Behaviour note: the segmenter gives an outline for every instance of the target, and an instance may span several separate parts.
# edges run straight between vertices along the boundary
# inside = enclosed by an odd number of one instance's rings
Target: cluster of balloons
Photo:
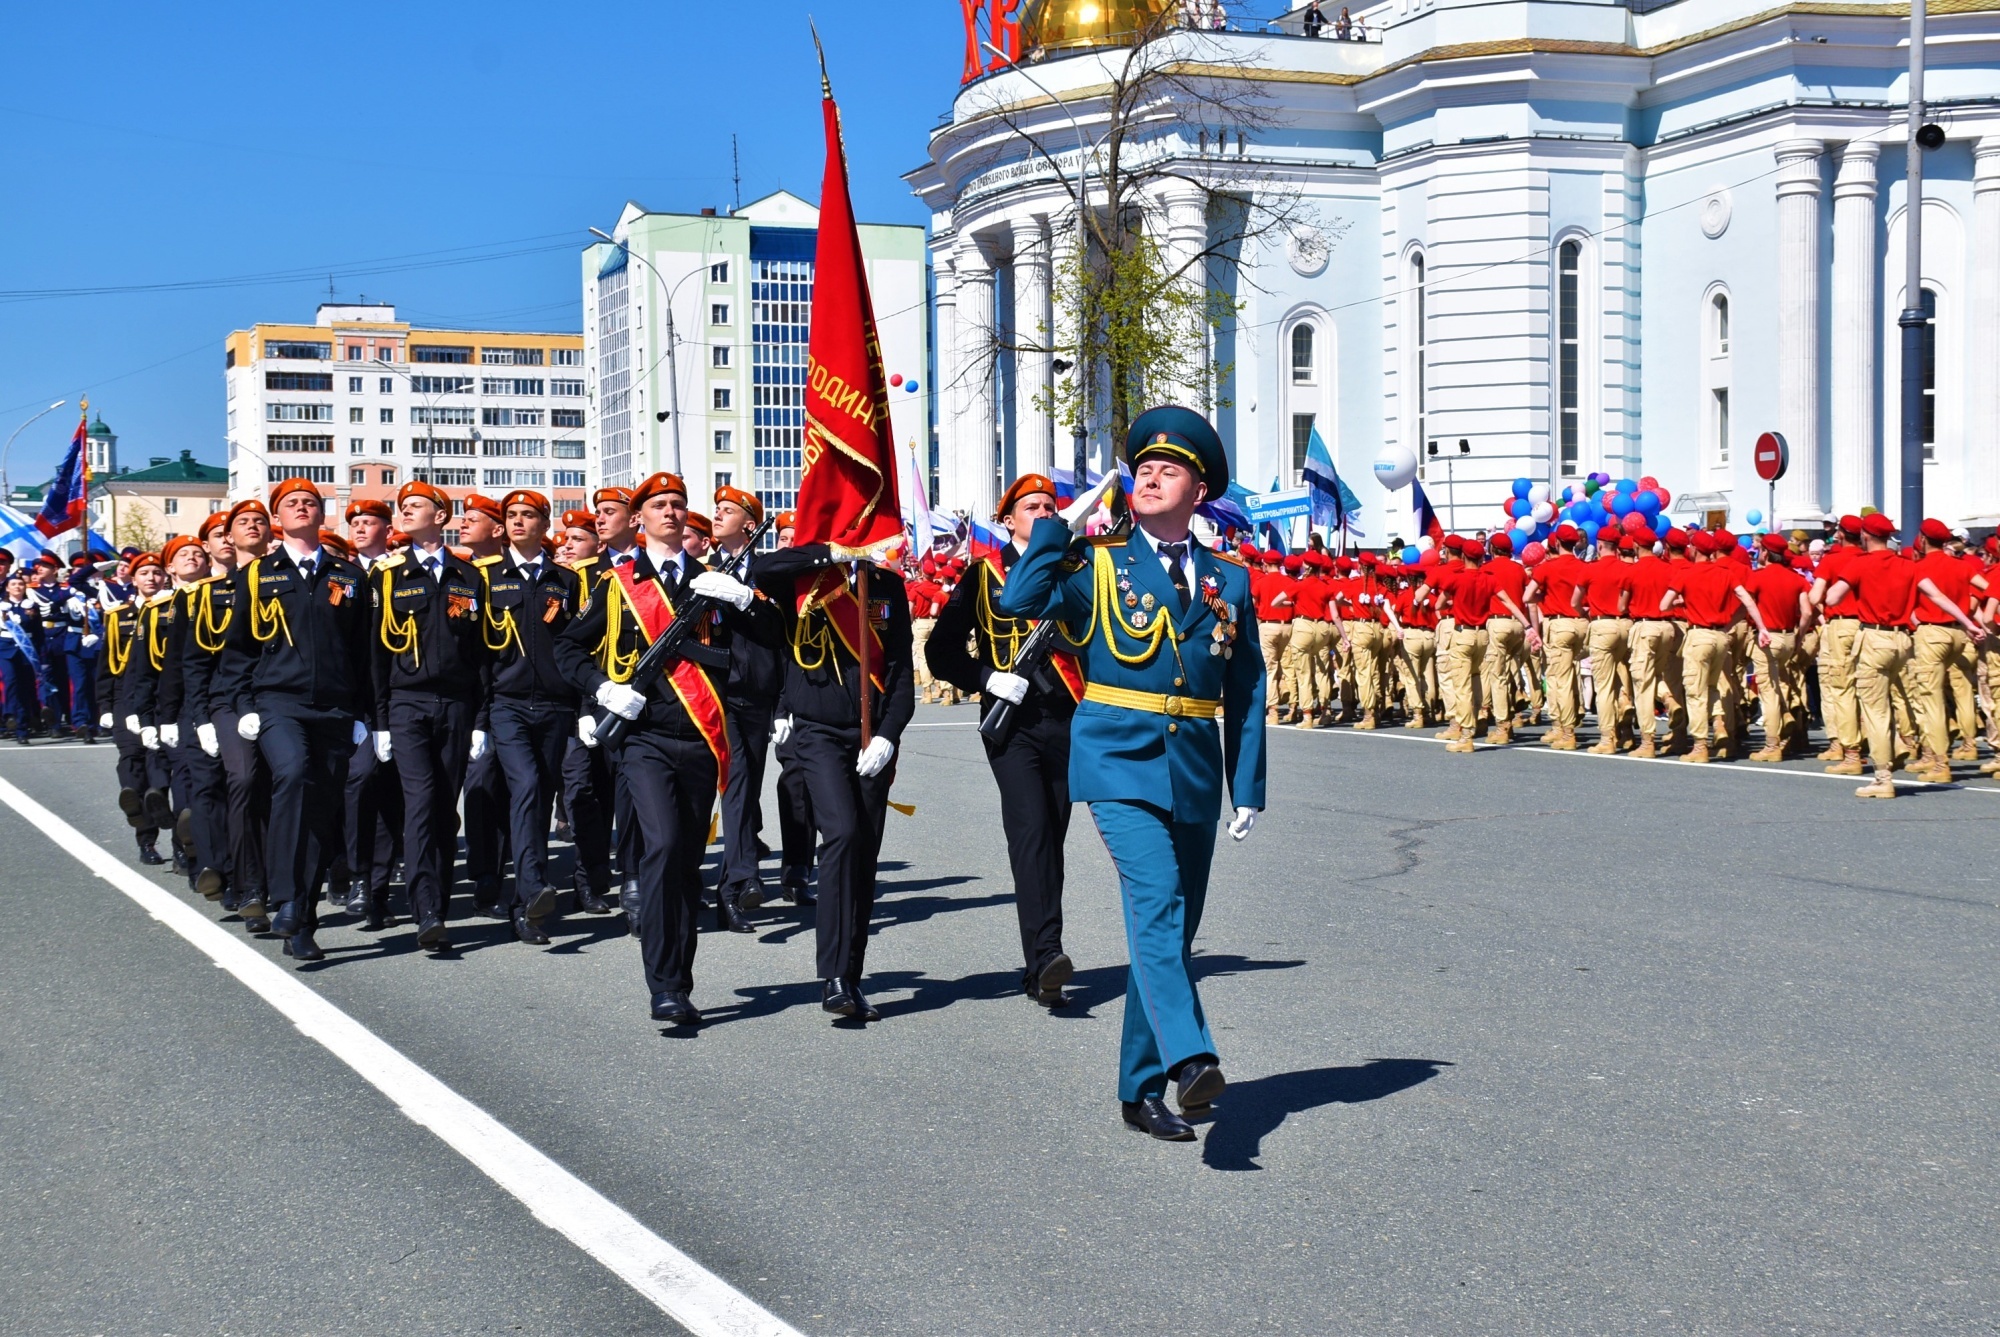
[[[920,387],[919,382],[913,378],[906,378],[899,373],[889,375],[889,385],[893,388],[899,387],[910,393],[916,393]]]
[[[1543,545],[1556,525],[1566,521],[1594,536],[1609,525],[1631,532],[1653,527],[1671,501],[1671,493],[1651,476],[1613,480],[1604,472],[1589,474],[1581,484],[1565,486],[1556,494],[1549,484],[1524,477],[1515,479],[1505,509],[1509,520],[1505,530],[1517,556],[1531,559],[1530,548]]]

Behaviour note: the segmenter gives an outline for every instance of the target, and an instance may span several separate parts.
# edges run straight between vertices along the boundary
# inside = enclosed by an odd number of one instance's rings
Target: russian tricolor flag
[[[68,451],[45,497],[42,508],[35,522],[37,529],[47,538],[86,524],[91,478],[87,454],[87,406],[81,414]]]

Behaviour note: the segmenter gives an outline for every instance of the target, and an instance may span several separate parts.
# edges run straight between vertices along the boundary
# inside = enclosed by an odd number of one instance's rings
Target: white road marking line
[[[966,721],[934,722],[913,722],[907,725],[906,728],[970,728],[975,726],[976,721]]]
[[[1478,751],[1506,751],[1595,761],[1666,765],[1701,770],[1709,773],[1767,777],[1776,776],[1839,782],[1855,785],[1866,784],[1872,776],[1839,776],[1760,765],[1753,769],[1730,763],[1693,765],[1678,757],[1642,758],[1625,754],[1613,755],[1598,754],[1582,749],[1572,752],[1554,750],[1532,741],[1505,745],[1474,743]],[[1347,730],[1338,731],[1349,736],[1442,745],[1445,740],[1391,731]],[[1957,782],[1950,786],[1935,785],[1928,782],[1898,779],[1893,782],[1898,788],[1968,790],[1976,792],[2000,792]],[[1286,726],[1267,726],[1273,728],[1304,734],[1334,735],[1337,731],[1330,729],[1301,730]]]
[[[308,1038],[319,1043],[387,1097],[412,1121],[427,1129],[530,1210],[537,1220],[566,1237],[680,1324],[703,1337],[800,1337],[797,1331],[644,1226],[639,1221],[422,1068],[272,961],[97,845],[6,780],[0,778],[0,799],[71,855],[270,1004]]]

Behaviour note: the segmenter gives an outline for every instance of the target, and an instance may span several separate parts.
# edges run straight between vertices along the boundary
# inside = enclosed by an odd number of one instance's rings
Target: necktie
[[[633,554],[628,552],[614,555],[613,562],[615,567],[622,567],[630,564],[633,560]]]
[[[433,553],[423,558],[423,564],[429,577],[435,582],[439,579],[441,568],[441,560]]]
[[[300,574],[306,583],[310,584],[313,578],[315,563],[309,558],[299,562]]]
[[[531,562],[521,569],[523,577],[527,583],[532,584],[538,580],[540,562]]]
[[[1191,592],[1183,566],[1188,544],[1184,543],[1162,543],[1159,550],[1168,561],[1168,575],[1179,597],[1180,609],[1185,614],[1191,601]]]

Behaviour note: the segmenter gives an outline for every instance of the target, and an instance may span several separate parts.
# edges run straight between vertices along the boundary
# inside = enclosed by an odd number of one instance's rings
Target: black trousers
[[[387,709],[393,759],[402,782],[405,816],[406,883],[412,911],[418,918],[445,917],[453,884],[459,798],[466,776],[473,710],[469,703],[445,698],[392,696]]]
[[[1006,834],[1025,964],[1029,971],[1037,971],[1062,950],[1064,845],[1072,807],[1069,795],[1070,719],[1037,712],[1023,717],[1003,746],[981,737],[999,790],[1003,826]]]
[[[587,747],[573,733],[566,743],[562,773],[564,800],[575,848],[575,876],[578,889],[588,888],[600,896],[609,895],[613,887],[610,860],[612,832],[612,781],[610,767],[602,749]]]
[[[726,896],[757,885],[760,880],[758,846],[762,822],[761,804],[772,716],[767,706],[730,700],[726,708],[727,733],[731,757],[729,774],[722,798],[721,832],[723,843],[721,893]]]
[[[525,906],[548,885],[548,847],[552,808],[561,784],[567,743],[574,740],[575,706],[521,698],[495,697],[490,706],[491,751],[504,778],[504,789],[509,801],[509,830],[515,870],[516,902]]]
[[[241,892],[265,893],[268,887],[266,849],[271,793],[270,774],[258,744],[243,739],[238,731],[239,714],[218,711],[214,717],[226,786],[229,862],[225,870],[232,887]]]
[[[126,728],[122,717],[114,721],[113,737],[117,753],[116,771],[121,790],[136,790],[142,794],[151,789],[171,790],[171,777],[164,749],[146,750],[139,737]],[[138,829],[138,837],[143,840],[157,837],[158,828],[146,827]]]
[[[18,737],[25,738],[38,724],[36,701],[37,680],[35,670],[27,656],[15,650],[8,649],[0,653],[0,692],[4,692],[5,716]],[[90,722],[91,728],[96,726],[94,717]],[[11,643],[0,640],[0,647]]]
[[[189,811],[194,847],[188,854],[198,871],[205,868],[224,871],[228,865],[227,786],[220,760],[207,756],[195,739],[193,725],[181,725],[182,746],[168,751],[173,780],[176,811]]]
[[[798,768],[804,780],[821,837],[816,924],[819,978],[857,980],[864,969],[869,927],[876,891],[877,865],[888,796],[895,772],[894,761],[874,778],[861,778],[854,769],[860,748],[859,728],[845,729],[801,720],[796,723],[791,741]]]
[[[642,957],[649,992],[686,991],[692,988],[692,965],[696,949],[698,916],[703,897],[701,867],[716,790],[717,768],[714,755],[701,738],[681,738],[636,728],[618,745],[615,770],[626,779],[642,851],[636,872]]]
[[[277,904],[302,899],[307,929],[317,925],[317,890],[332,862],[340,840],[340,812],[352,743],[353,717],[345,714],[300,710],[295,713],[260,712],[261,731],[256,741],[270,775],[270,813],[265,844],[271,901]]]
[[[362,878],[369,892],[379,894],[387,891],[401,843],[405,812],[400,778],[394,759],[386,764],[377,761],[372,736],[353,749],[344,796],[344,867],[349,878]]]
[[[636,880],[643,858],[643,843],[642,830],[634,815],[633,797],[623,765],[612,764],[610,768],[614,823],[613,846],[617,854],[618,876],[622,884]]]
[[[509,857],[508,829],[510,802],[505,775],[489,736],[489,747],[477,762],[469,762],[464,774],[464,830],[466,849],[466,876],[476,884],[482,880],[499,878]]]
[[[780,770],[777,784],[781,843],[781,863],[788,870],[794,868],[810,869],[814,866],[817,832],[809,789],[799,763],[795,732],[793,738],[775,746],[774,751]]]

